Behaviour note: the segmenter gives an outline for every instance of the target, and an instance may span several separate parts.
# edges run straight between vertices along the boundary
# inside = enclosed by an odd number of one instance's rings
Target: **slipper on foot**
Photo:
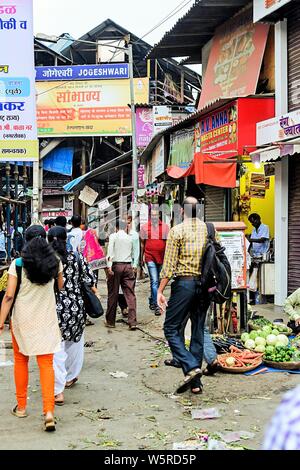
[[[200,369],[198,368],[194,368],[196,369],[193,369],[187,373],[182,384],[177,388],[176,393],[180,394],[186,392],[190,387],[190,385],[193,380],[194,379],[198,377],[200,378],[202,375],[202,373]]]

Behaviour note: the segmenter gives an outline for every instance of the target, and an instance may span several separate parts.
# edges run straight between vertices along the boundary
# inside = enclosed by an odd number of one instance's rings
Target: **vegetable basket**
[[[266,360],[264,358],[263,362],[268,366],[276,369],[285,370],[300,370],[300,362],[292,362],[294,361],[288,362],[278,362]]]
[[[258,357],[251,365],[243,367],[229,367],[219,364],[220,369],[224,372],[231,373],[235,373],[240,374],[254,370],[262,364],[262,357]],[[218,355],[218,359],[221,355],[222,358],[227,359],[225,358],[230,357],[233,355],[230,353],[226,354]]]

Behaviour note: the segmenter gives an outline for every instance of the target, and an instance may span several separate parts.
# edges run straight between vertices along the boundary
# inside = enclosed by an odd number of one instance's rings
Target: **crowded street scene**
[[[31,450],[101,450],[100,463],[133,467],[149,464],[200,464],[204,451],[250,451],[300,450],[300,75],[300,0],[173,0],[145,2],[112,0],[105,6],[95,0],[65,0],[2,0],[0,10],[0,451]]]

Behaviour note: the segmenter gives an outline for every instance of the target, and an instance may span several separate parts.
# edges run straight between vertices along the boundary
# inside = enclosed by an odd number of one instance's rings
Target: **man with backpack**
[[[161,281],[158,293],[158,304],[166,313],[164,331],[173,355],[180,364],[185,376],[183,382],[177,390],[177,393],[182,393],[189,389],[196,394],[202,393],[201,368],[203,357],[204,335],[204,328],[206,315],[212,296],[219,302],[221,297],[230,296],[230,282],[225,274],[225,286],[229,288],[224,291],[224,274],[228,269],[230,279],[230,266],[222,249],[215,239],[215,233],[210,224],[206,224],[197,217],[198,209],[198,202],[196,198],[189,197],[184,200],[183,211],[184,222],[171,229],[168,237],[163,267],[160,275]],[[190,314],[192,328],[190,346],[189,350],[186,349],[181,329],[188,314]],[[163,294],[165,289],[171,278],[175,278],[171,288],[171,296],[168,303]],[[218,278],[220,272],[222,279]],[[205,270],[205,277],[202,276]]]

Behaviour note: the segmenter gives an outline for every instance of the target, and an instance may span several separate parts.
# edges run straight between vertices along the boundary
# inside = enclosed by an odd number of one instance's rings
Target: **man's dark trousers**
[[[203,295],[200,281],[191,279],[179,278],[174,281],[171,286],[171,295],[168,304],[164,326],[164,332],[174,358],[181,364],[184,374],[186,374],[192,369],[201,367],[203,358],[204,334],[204,325],[209,302]],[[186,349],[181,330],[184,323],[189,313],[192,325],[191,340],[189,351]]]
[[[137,325],[136,314],[135,276],[131,263],[113,263],[112,270],[115,274],[108,278],[107,284],[108,286],[108,304],[106,316],[107,324],[114,325],[116,320],[116,312],[118,301],[119,289],[121,285],[128,307],[128,325],[133,326]]]

